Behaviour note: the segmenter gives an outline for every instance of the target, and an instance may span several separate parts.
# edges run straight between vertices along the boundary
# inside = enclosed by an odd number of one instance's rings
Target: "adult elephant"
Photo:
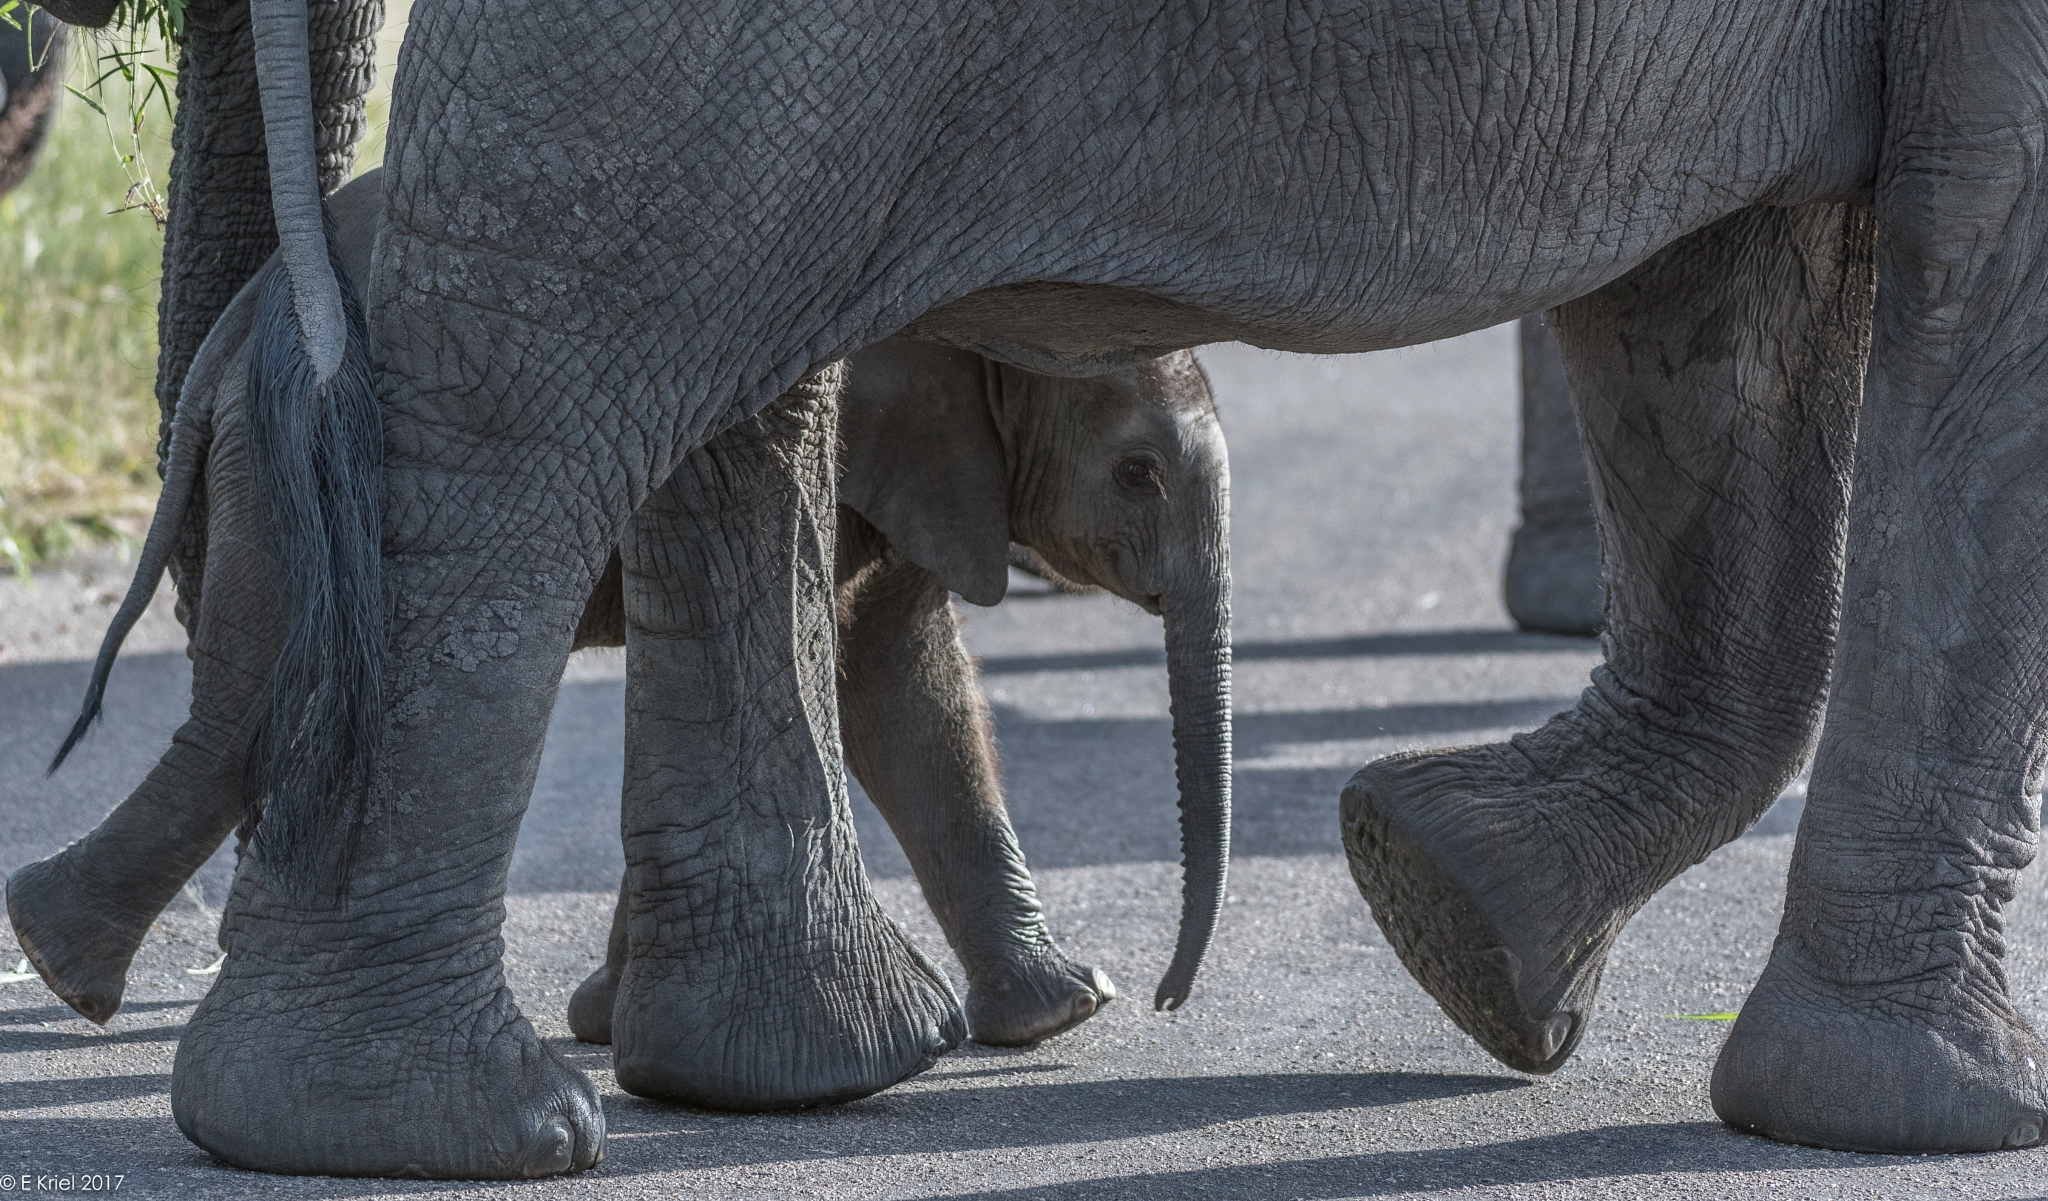
[[[1202,671],[1228,641],[1227,458],[1205,375],[1186,353],[1080,381],[1029,374],[959,351],[895,339],[850,360],[841,415],[835,576],[841,676],[840,710],[851,768],[895,832],[970,982],[965,1008],[972,1037],[998,1046],[1037,1042],[1086,1019],[1116,994],[1105,974],[1070,959],[1051,937],[1005,807],[987,708],[957,631],[949,591],[991,605],[1003,596],[1006,551],[1014,539],[1071,580],[1155,609],[1169,592],[1186,618],[1168,630],[1169,672]],[[163,907],[244,816],[238,738],[276,639],[262,636],[275,560],[251,506],[246,417],[247,321],[259,280],[229,310],[180,406],[181,450],[159,532],[181,526],[176,498],[204,459],[214,522],[225,530],[192,658],[202,665],[194,708],[199,730],[217,732],[213,771],[150,779],[83,839],[8,879],[7,906],[19,942],[55,993],[89,1019],[104,1024],[120,1007],[129,962]],[[671,716],[698,679],[669,662],[676,639],[641,632],[627,664],[633,702],[657,719]],[[606,962],[570,1003],[571,1028],[586,1041],[610,1042],[612,998],[625,966],[631,893],[623,889]],[[335,247],[347,277],[359,281],[371,260],[382,171],[371,171],[334,195]],[[629,621],[623,557],[615,551],[578,624],[576,646],[627,646]],[[667,598],[660,576],[675,547],[635,546],[637,594]],[[1228,848],[1219,843],[1191,867],[1189,885],[1201,895],[1221,890]],[[671,757],[643,744],[627,772],[630,789],[645,790]],[[1227,824],[1228,793],[1183,798],[1198,827]],[[1227,709],[1228,676],[1208,675],[1179,689]],[[749,1100],[693,1081],[685,1098],[731,1105]],[[153,541],[138,577],[154,583],[161,543]],[[117,622],[116,643],[137,610],[133,597]]]
[[[56,113],[58,97],[62,90],[66,41],[62,24],[39,8],[16,14],[17,26],[0,22],[0,196],[12,190],[24,178],[37,157]]]
[[[841,715],[851,767],[896,833],[969,980],[966,1014],[974,1038],[1003,1046],[1039,1041],[1086,1019],[1116,994],[1106,975],[1067,958],[1045,929],[1032,879],[1005,813],[990,725],[972,662],[957,638],[949,591],[989,605],[1003,597],[1006,553],[1015,540],[1075,585],[1106,589],[1156,613],[1168,601],[1180,616],[1168,626],[1168,673],[1201,731],[1182,738],[1201,756],[1227,752],[1228,673],[1213,670],[1228,644],[1227,457],[1205,375],[1185,352],[1083,380],[1033,375],[948,348],[897,340],[870,348],[847,363],[838,452],[840,484],[835,563]],[[204,464],[211,531],[205,605],[195,611],[193,720],[178,738],[184,753],[158,771],[85,838],[8,879],[7,908],[20,944],[54,992],[85,1017],[104,1024],[120,1007],[128,963],[163,907],[245,816],[242,782],[255,690],[279,639],[269,635],[277,557],[253,505],[246,403],[251,317],[267,278],[259,274],[230,307],[196,360],[178,409],[179,444],[158,518],[93,689],[143,603]],[[629,795],[661,787],[664,770],[691,757],[695,736],[674,718],[702,681],[675,649],[690,642],[671,628],[644,628],[679,605],[666,577],[700,531],[684,530],[668,541],[631,545],[634,589],[615,551],[578,624],[576,646],[629,645],[629,697],[656,737],[636,738],[627,774]],[[341,274],[359,287],[372,256],[383,172],[371,171],[330,198]],[[1182,797],[1194,844],[1187,885],[1201,901],[1222,891],[1228,844],[1203,832],[1228,827],[1228,774],[1221,789]],[[577,1036],[609,1043],[613,998],[626,966],[631,887],[623,889],[606,962],[570,1003]],[[628,1054],[620,1075],[634,1091],[727,1107],[784,1104],[751,1082],[641,1077]],[[1180,940],[1200,951],[1211,932],[1198,926]]]
[[[1346,793],[1353,868],[1403,959],[1469,1033],[1510,1064],[1548,1071],[1576,1046],[1613,931],[1660,886],[1753,820],[1797,767],[1827,713],[1777,946],[1716,1067],[1716,1109],[1737,1127],[1821,1145],[1913,1152],[2039,1142],[2048,1052],[2010,1001],[2002,972],[2002,908],[2032,852],[2048,710],[2048,633],[2034,537],[2048,515],[2048,415],[2035,369],[2047,299],[2032,165],[2048,139],[2048,14],[1991,0],[1903,0],[1880,7],[1755,0],[1631,7],[970,4],[647,6],[425,0],[415,8],[395,90],[384,236],[359,326],[319,253],[305,89],[279,85],[272,148],[294,287],[270,299],[267,382],[251,410],[290,547],[293,645],[280,664],[271,797],[229,907],[227,965],[181,1041],[172,1104],[199,1144],[238,1161],[295,1171],[543,1172],[591,1162],[602,1130],[587,1087],[537,1043],[502,988],[499,891],[554,686],[603,554],[680,466],[701,486],[699,589],[744,578],[764,623],[706,663],[704,709],[746,756],[628,851],[651,897],[719,876],[758,899],[722,823],[740,814],[843,812],[833,789],[828,580],[817,555],[823,444],[813,423],[749,421],[817,368],[899,330],[1045,371],[1083,373],[1223,337],[1309,352],[1401,346],[1549,308],[1580,407],[1608,546],[1607,662],[1577,707],[1512,746],[1411,756],[1367,770]],[[899,946],[851,892],[835,921],[759,919],[770,939],[806,935],[846,967],[819,1009],[839,1070],[921,1062],[933,1024]],[[614,1020],[728,1022],[728,1007],[682,1012],[671,964],[700,929],[686,905],[657,902]],[[787,464],[785,489],[721,488],[718,461]],[[330,457],[293,422],[363,423],[382,431]],[[828,829],[766,821],[810,857],[843,855]],[[646,96],[669,98],[661,123],[638,119]]]

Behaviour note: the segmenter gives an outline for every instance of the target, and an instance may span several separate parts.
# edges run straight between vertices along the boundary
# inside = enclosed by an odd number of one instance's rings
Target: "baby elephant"
[[[841,723],[847,761],[897,835],[970,983],[966,1012],[973,1038],[1001,1045],[1035,1042],[1082,1022],[1115,994],[1104,973],[1069,960],[1049,935],[1003,802],[989,718],[947,594],[990,605],[1004,596],[1010,543],[1026,545],[1065,581],[1102,587],[1164,616],[1178,746],[1191,750],[1228,737],[1228,698],[1227,461],[1207,382],[1185,351],[1099,378],[1063,379],[1029,374],[960,350],[894,339],[853,357],[842,397],[837,580]],[[89,836],[8,880],[8,909],[22,946],[54,991],[85,1016],[104,1023],[119,1006],[128,964],[153,918],[241,819],[245,736],[279,635],[260,529],[248,512],[246,430],[239,407],[244,358],[238,349],[203,357],[196,371],[205,410],[179,419],[210,434],[205,470],[209,529],[204,574],[187,567],[179,582],[195,616],[194,714],[171,757]],[[584,1040],[609,1042],[613,994],[626,958],[623,923],[615,920],[606,963],[571,1000],[570,1025]],[[1222,888],[1226,847],[1189,855],[1184,942],[1206,938]],[[374,176],[334,196],[344,267],[360,272],[371,247]],[[623,588],[615,553],[578,628],[578,646],[624,644]],[[1227,829],[1228,779],[1182,776],[1183,809],[1221,812]]]
[[[840,724],[848,766],[891,826],[969,980],[966,1010],[971,1035],[983,1044],[1014,1045],[1039,1041],[1083,1021],[1116,994],[1105,973],[1070,961],[1046,931],[1031,878],[1005,812],[989,717],[948,593],[988,606],[1002,599],[1011,540],[1029,548],[1065,583],[1102,587],[1155,613],[1165,613],[1176,688],[1227,689],[1227,678],[1205,673],[1227,638],[1226,458],[1207,382],[1186,351],[1101,377],[1062,380],[1001,366],[970,352],[893,338],[852,358],[842,396],[836,584],[840,655]],[[611,1003],[625,963],[627,898],[622,891],[604,964],[570,1001],[570,1027],[584,1041],[610,1042]],[[615,553],[582,621],[578,646],[625,644],[619,558]]]

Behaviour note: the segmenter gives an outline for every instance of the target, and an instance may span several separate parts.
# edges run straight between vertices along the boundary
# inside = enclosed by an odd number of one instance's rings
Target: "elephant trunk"
[[[1182,916],[1173,960],[1155,995],[1155,1008],[1176,1009],[1186,1000],[1217,923],[1225,890],[1230,842],[1232,750],[1230,687],[1231,665],[1228,568],[1219,549],[1212,576],[1193,585],[1169,591],[1162,599],[1181,818],[1184,874]]]

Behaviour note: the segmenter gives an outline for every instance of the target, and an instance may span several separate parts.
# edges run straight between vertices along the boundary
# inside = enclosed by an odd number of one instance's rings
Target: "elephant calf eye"
[[[1126,487],[1164,494],[1163,470],[1158,460],[1149,455],[1131,454],[1121,457],[1117,462],[1114,469],[1118,482]]]

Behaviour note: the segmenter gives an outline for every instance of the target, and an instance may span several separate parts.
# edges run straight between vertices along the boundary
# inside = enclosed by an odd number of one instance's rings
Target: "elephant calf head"
[[[901,553],[933,572],[970,603],[993,605],[1004,595],[1009,543],[1022,543],[1065,581],[1102,587],[1156,614],[1173,608],[1182,619],[1220,599],[1219,585],[1227,573],[1227,458],[1208,383],[1191,353],[1177,353],[1101,376],[1074,379],[1041,375],[948,348],[894,338],[854,357],[842,406],[841,501],[871,521]]]

